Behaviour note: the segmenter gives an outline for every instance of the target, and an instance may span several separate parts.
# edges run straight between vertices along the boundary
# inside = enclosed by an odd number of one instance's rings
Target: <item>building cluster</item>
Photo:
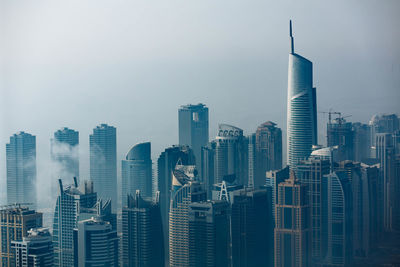
[[[287,166],[283,166],[282,131],[275,122],[265,121],[251,135],[245,135],[243,129],[227,124],[220,124],[214,138],[209,139],[209,109],[203,104],[181,106],[178,111],[179,127],[179,143],[164,150],[157,159],[157,170],[153,172],[150,142],[136,144],[130,149],[121,163],[121,183],[117,182],[116,128],[105,124],[95,127],[90,137],[90,179],[84,180],[79,177],[79,132],[66,128],[56,131],[51,141],[51,157],[59,167],[53,175],[52,185],[53,207],[52,224],[43,225],[43,213],[37,212],[36,177],[36,136],[22,132],[13,135],[6,147],[7,171],[7,205],[0,208],[0,266],[57,266],[61,267],[82,266],[230,266],[349,266],[369,263],[379,265],[379,256],[376,252],[387,236],[400,232],[400,121],[396,114],[374,116],[368,124],[347,122],[340,112],[329,111],[326,146],[319,145],[317,138],[317,112],[316,89],[313,85],[311,61],[295,53],[292,27],[290,23],[291,50],[289,57],[287,120]]]

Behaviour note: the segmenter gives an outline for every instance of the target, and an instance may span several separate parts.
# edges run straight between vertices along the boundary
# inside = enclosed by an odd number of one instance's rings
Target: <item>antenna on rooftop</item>
[[[291,44],[291,53],[294,54],[294,41],[292,29],[292,22],[290,19],[290,26],[289,24],[290,28],[290,32]]]

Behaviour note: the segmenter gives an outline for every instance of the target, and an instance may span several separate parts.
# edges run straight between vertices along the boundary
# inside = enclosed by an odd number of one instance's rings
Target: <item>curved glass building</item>
[[[299,160],[307,158],[312,153],[312,145],[317,145],[317,127],[316,94],[316,90],[313,86],[312,77],[312,62],[294,52],[294,43],[292,33],[292,25],[290,20],[291,53],[289,55],[288,82],[287,124],[287,163],[290,167],[294,167],[298,162]]]
[[[127,194],[135,194],[136,190],[140,190],[145,197],[152,197],[152,171],[151,148],[151,142],[140,143],[133,146],[127,154],[125,159],[122,162],[122,190],[121,188],[122,196],[122,204],[124,207],[127,203]]]
[[[172,185],[170,205],[169,220],[169,266],[190,266],[189,261],[189,204],[196,202],[206,201],[206,193],[203,189],[202,185],[197,181],[197,171],[194,165],[180,165],[182,162],[178,162],[172,174]]]

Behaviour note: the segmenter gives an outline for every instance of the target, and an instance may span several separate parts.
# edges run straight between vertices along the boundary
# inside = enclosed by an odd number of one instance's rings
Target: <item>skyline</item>
[[[1,80],[0,145],[4,150],[10,136],[22,130],[37,136],[38,183],[43,183],[43,177],[49,177],[44,167],[50,159],[50,139],[54,131],[66,126],[80,132],[80,147],[81,177],[89,180],[89,133],[97,124],[106,123],[117,127],[117,169],[120,178],[120,161],[133,145],[143,141],[151,141],[153,162],[165,148],[178,143],[178,109],[180,105],[203,103],[210,109],[210,138],[216,137],[218,123],[228,123],[243,129],[246,135],[255,131],[258,125],[267,120],[274,121],[284,134],[281,138],[286,139],[286,122],[287,55],[290,50],[287,40],[287,21],[291,17],[296,25],[296,49],[314,63],[314,86],[318,88],[317,101],[318,111],[334,110],[353,116],[348,120],[366,122],[376,113],[400,113],[398,104],[400,79],[399,52],[395,47],[400,37],[395,31],[399,23],[395,13],[397,3],[385,6],[367,2],[360,10],[350,6],[342,13],[334,15],[344,4],[340,3],[329,11],[319,3],[313,3],[314,11],[326,16],[315,24],[316,16],[303,11],[295,3],[287,12],[288,2],[276,4],[279,15],[268,16],[267,4],[257,3],[253,6],[232,2],[224,20],[216,17],[225,8],[216,2],[212,7],[216,10],[209,10],[205,4],[185,4],[176,17],[161,12],[157,7],[142,6],[142,16],[160,14],[166,23],[164,35],[143,31],[150,22],[144,17],[143,25],[136,24],[125,16],[101,30],[81,40],[82,34],[89,32],[100,22],[106,23],[108,12],[103,9],[107,4],[101,1],[97,6],[99,14],[91,14],[92,24],[85,19],[85,12],[92,6],[83,6],[81,11],[74,11],[67,3],[49,7],[27,5],[21,10],[17,4],[5,1],[0,4],[4,19],[8,23],[0,28],[8,42],[1,42],[0,56],[2,60]],[[138,36],[123,37],[129,25],[146,37],[138,43],[144,46],[131,55],[128,46],[120,47],[124,40],[133,45]],[[67,46],[60,50],[57,41],[50,42],[45,50],[40,44],[55,34],[56,26],[60,28]],[[202,22],[215,23],[215,34],[199,31],[192,41],[191,28],[182,24],[186,21],[198,31]],[[118,38],[90,51],[104,33],[112,34],[115,25],[118,30],[113,36]],[[324,139],[327,116],[319,113],[319,144]],[[0,157],[0,187],[5,184],[5,157]],[[77,22],[70,28],[65,16],[70,11],[77,16]],[[352,88],[361,105],[346,99]],[[240,10],[243,6],[255,18],[240,17]],[[57,15],[63,15],[52,25],[47,25],[45,20]],[[156,37],[166,37],[165,41],[157,45],[150,41]],[[180,2],[176,1],[169,6],[165,3],[160,5],[170,11]],[[43,16],[47,8],[55,8],[53,15]],[[166,35],[177,29],[175,36],[180,42]],[[146,42],[153,44],[152,49],[144,49]],[[205,20],[200,17],[206,12],[212,12]],[[123,4],[118,2],[118,11],[123,13]],[[144,118],[139,110],[149,111]],[[122,91],[132,88],[132,93],[127,94]],[[77,58],[74,54],[85,54],[83,58]],[[177,52],[174,47],[187,48]],[[190,15],[183,15],[184,7]],[[378,12],[381,17],[370,17]],[[220,101],[223,95],[229,101]],[[69,30],[79,31],[77,36]],[[34,30],[35,34],[29,34],[29,29]],[[58,70],[51,69],[58,63]],[[332,21],[341,17],[341,22]],[[286,151],[285,140],[282,151]],[[196,17],[189,21],[194,12]],[[350,99],[356,97],[350,93]]]

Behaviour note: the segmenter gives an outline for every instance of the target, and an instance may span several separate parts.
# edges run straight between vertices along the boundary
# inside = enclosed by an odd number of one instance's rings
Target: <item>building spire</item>
[[[294,40],[292,32],[292,22],[290,19],[290,31],[291,45],[291,53],[294,54]]]

